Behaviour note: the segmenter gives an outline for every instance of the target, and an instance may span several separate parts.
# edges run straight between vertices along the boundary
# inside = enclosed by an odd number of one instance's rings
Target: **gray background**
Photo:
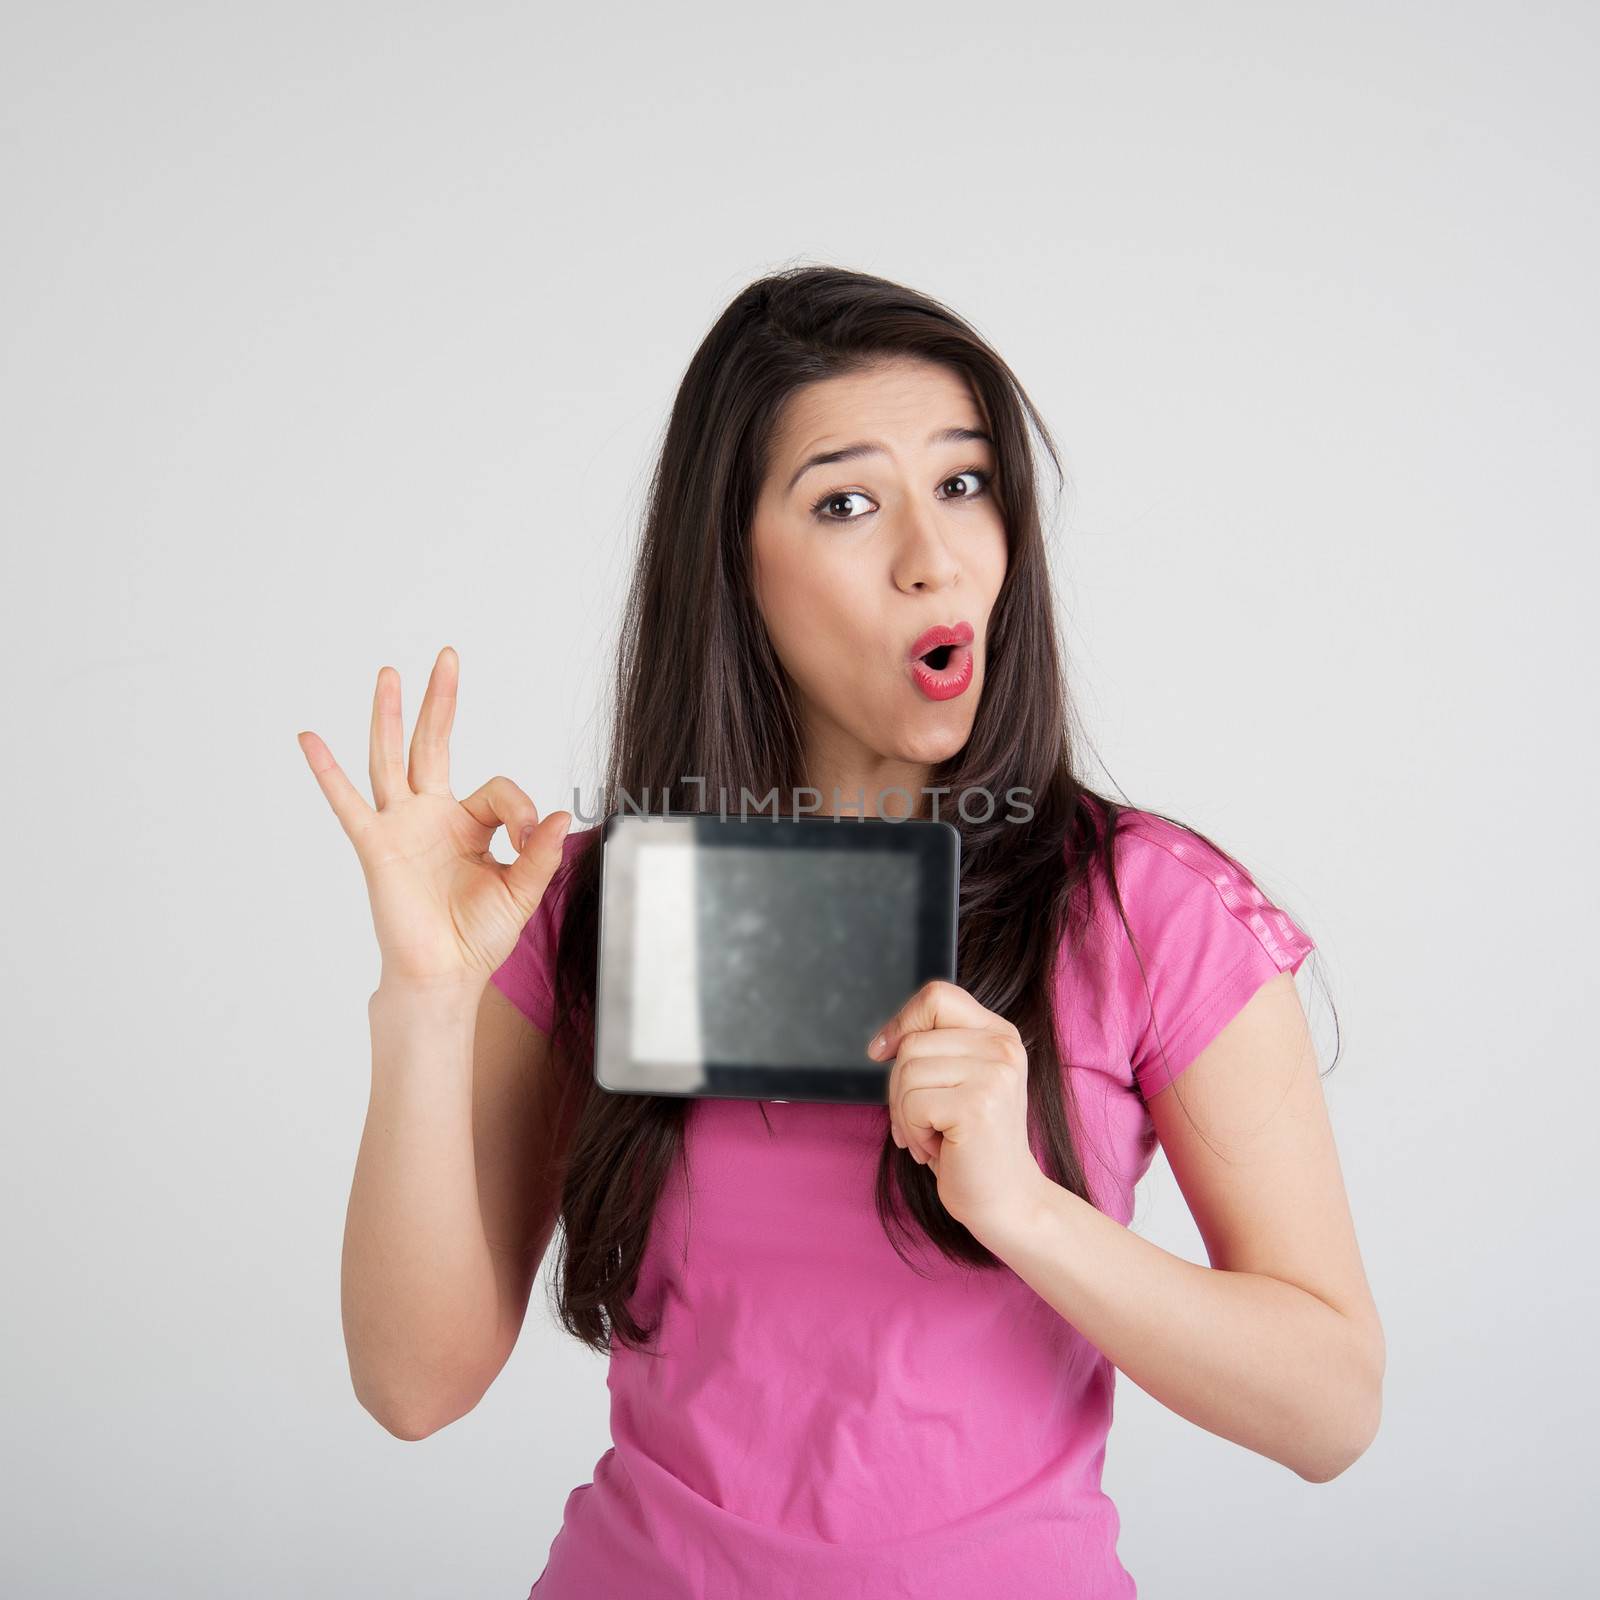
[[[1120,1554],[1147,1597],[1572,1594],[1592,1570],[1595,1054],[1581,998],[1596,958],[1593,721],[1597,412],[1595,10],[1545,5],[916,7],[854,3],[803,8],[11,4],[0,23],[6,736],[4,1395],[7,1439],[0,1584],[7,1594],[524,1596],[607,1437],[604,1364],[554,1332],[538,1298],[510,1365],[474,1413],[420,1444],[393,1440],[353,1400],[338,1319],[340,1233],[369,1083],[366,1001],[378,969],[360,870],[295,741],[313,727],[362,786],[373,680],[386,662],[402,672],[408,729],[437,649],[462,654],[456,792],[505,771],[550,810],[595,778],[604,666],[650,456],[683,364],[728,297],[763,269],[813,259],[884,272],[949,300],[1010,358],[1060,436],[1072,476],[1056,543],[1071,671],[1097,754],[1130,798],[1194,822],[1240,854],[1317,938],[1344,1050],[1326,1088],[1391,1354],[1382,1435],[1348,1474],[1320,1487],[1183,1421],[1122,1381],[1104,1479],[1124,1518]],[[1158,1164],[1135,1224],[1168,1247],[1204,1259],[1181,1199]],[[1307,998],[1330,1061],[1328,997],[1311,982]]]

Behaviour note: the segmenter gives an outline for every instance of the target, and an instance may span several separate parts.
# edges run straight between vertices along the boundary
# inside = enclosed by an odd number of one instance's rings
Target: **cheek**
[[[804,582],[805,576],[803,565],[795,560],[791,546],[787,543],[770,542],[756,548],[755,583],[758,605],[774,648],[783,664],[788,667],[793,641],[800,636],[799,622],[805,610]]]
[[[991,523],[988,539],[984,547],[983,570],[987,588],[991,599],[996,595],[1003,582],[1007,570],[1009,553],[1008,540],[1003,520],[996,514]]]
[[[872,642],[872,624],[862,611],[862,597],[870,592],[864,576],[854,565],[815,543],[786,542],[762,552],[758,567],[758,595],[775,651],[789,674],[812,691],[847,678]]]

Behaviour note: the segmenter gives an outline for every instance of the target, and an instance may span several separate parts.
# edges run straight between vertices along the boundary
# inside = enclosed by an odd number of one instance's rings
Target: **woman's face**
[[[759,494],[753,530],[756,597],[777,655],[803,698],[810,782],[819,787],[883,775],[885,767],[930,766],[958,752],[970,735],[983,686],[988,622],[1007,567],[1007,533],[991,486],[997,458],[966,380],[946,367],[917,359],[895,358],[864,372],[813,383],[792,396],[779,423],[769,474]],[[912,649],[930,626],[968,624],[972,642],[952,649],[942,670],[916,662]],[[850,459],[816,463],[813,457],[845,451]]]

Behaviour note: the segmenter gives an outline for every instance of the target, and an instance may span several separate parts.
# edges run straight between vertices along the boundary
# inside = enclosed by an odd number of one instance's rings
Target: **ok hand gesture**
[[[306,730],[297,737],[312,772],[357,853],[366,881],[382,962],[382,982],[480,984],[507,959],[562,860],[562,842],[573,817],[559,810],[541,821],[529,796],[506,776],[496,776],[460,802],[450,792],[448,743],[456,705],[459,669],[456,652],[447,645],[436,659],[413,734],[408,767],[404,760],[399,674],[390,667],[379,669],[368,750],[373,803],[369,806],[317,735]],[[504,866],[489,853],[490,840],[501,824],[518,855]]]

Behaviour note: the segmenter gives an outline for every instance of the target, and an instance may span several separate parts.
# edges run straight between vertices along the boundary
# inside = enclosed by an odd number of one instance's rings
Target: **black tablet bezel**
[[[923,864],[914,989],[935,978],[956,980],[961,840],[958,829],[946,821],[853,817],[738,817],[696,812],[645,813],[619,812],[608,816],[603,829],[594,1070],[596,1084],[610,1094],[660,1094],[670,1098],[720,1098],[870,1104],[885,1104],[891,1064],[873,1063],[862,1054],[860,1066],[776,1067],[769,1064],[730,1062],[706,1063],[703,1084],[684,1092],[606,1081],[608,999],[604,990],[607,965],[606,868],[620,850],[635,848],[646,828],[664,821],[688,826],[695,848],[895,850],[915,854]],[[625,942],[614,956],[626,964],[631,928],[621,922],[615,935]]]

